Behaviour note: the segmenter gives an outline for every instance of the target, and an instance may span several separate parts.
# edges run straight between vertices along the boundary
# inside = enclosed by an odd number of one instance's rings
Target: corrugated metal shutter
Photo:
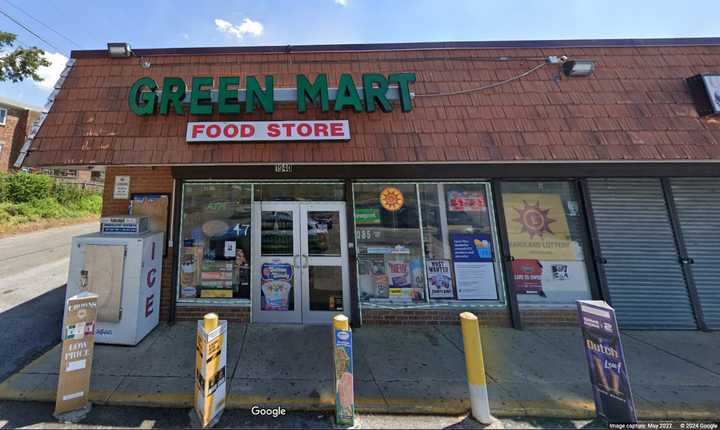
[[[675,178],[670,181],[679,221],[688,255],[694,262],[690,267],[698,294],[706,325],[712,329],[720,329],[720,179]]]
[[[693,329],[697,328],[683,274],[680,265],[671,225],[661,185],[660,179],[592,179],[588,180],[591,201],[602,256],[607,260],[604,268],[611,301],[622,328]]]

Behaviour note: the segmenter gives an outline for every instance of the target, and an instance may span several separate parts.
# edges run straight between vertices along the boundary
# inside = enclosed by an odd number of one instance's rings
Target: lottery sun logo
[[[538,200],[535,205],[529,204],[523,200],[523,208],[512,208],[518,213],[518,218],[512,220],[519,223],[522,225],[520,232],[527,232],[532,240],[535,235],[542,237],[545,232],[552,234],[554,234],[549,225],[557,220],[549,218],[549,213],[550,209],[543,209]]]
[[[404,204],[404,197],[401,191],[394,187],[387,187],[381,192],[380,197],[380,201],[383,208],[391,212],[399,210]]]

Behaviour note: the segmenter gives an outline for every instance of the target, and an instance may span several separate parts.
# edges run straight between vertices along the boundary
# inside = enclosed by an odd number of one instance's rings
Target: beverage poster
[[[513,256],[522,259],[555,260],[568,260],[572,261],[578,259],[573,244],[561,196],[557,194],[531,193],[507,193],[503,195],[503,200],[510,251]]]
[[[54,415],[58,417],[76,410],[89,407],[88,399],[94,346],[98,296],[94,293],[82,292],[68,299],[66,305],[62,336],[62,348],[58,379],[58,385]]]
[[[278,261],[274,261],[269,263],[263,263],[261,267],[261,290],[262,296],[261,305],[261,309],[265,311],[286,311],[290,310],[290,294],[292,294],[294,277],[293,269],[290,264]]]
[[[452,274],[450,268],[450,260],[427,260],[427,275],[430,298],[453,298],[453,283]]]
[[[579,313],[585,351],[590,373],[590,377],[597,415],[610,423],[629,423],[636,422],[636,413],[627,369],[614,310],[603,301],[579,300],[577,304]]]
[[[335,367],[336,420],[337,424],[353,425],[354,421],[354,398],[353,375],[352,334],[351,330],[340,330],[342,329],[334,329],[335,339],[334,355]]]

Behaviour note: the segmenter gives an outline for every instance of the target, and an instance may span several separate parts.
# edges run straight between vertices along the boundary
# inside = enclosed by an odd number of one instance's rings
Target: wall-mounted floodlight
[[[107,43],[107,49],[109,57],[115,58],[130,57],[132,53],[129,43]]]
[[[566,60],[563,65],[563,71],[566,76],[573,77],[584,77],[588,76],[592,74],[595,68],[595,63],[591,60]]]

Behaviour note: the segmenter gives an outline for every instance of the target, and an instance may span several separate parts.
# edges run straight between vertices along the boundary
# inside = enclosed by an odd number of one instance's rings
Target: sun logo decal
[[[522,227],[520,232],[527,232],[532,240],[535,235],[542,237],[545,232],[552,234],[556,234],[550,229],[550,224],[556,221],[548,216],[550,209],[542,209],[538,200],[535,205],[529,204],[523,199],[523,208],[513,208],[517,213],[519,217],[512,220],[519,223],[520,223]]]
[[[404,204],[404,197],[402,193],[398,188],[392,187],[386,187],[380,194],[380,202],[383,208],[390,212],[394,212],[400,209]]]

